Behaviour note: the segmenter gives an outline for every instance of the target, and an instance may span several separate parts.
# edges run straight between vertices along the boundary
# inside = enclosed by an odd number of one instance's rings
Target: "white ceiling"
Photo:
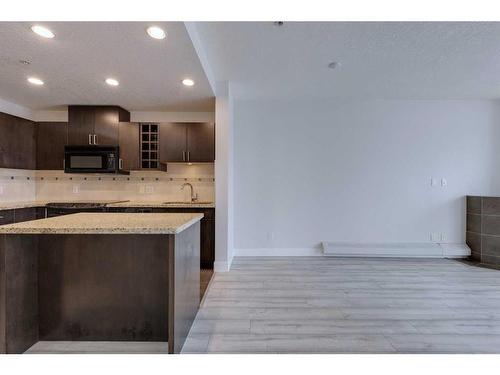
[[[467,99],[500,98],[500,23],[460,23],[440,22],[436,23],[386,22],[328,22],[324,23],[304,22],[287,22],[281,27],[274,26],[272,22],[243,22],[233,23],[196,23],[197,30],[216,81],[230,81],[236,97],[245,98],[278,99],[290,97],[321,99],[341,98],[412,99]],[[339,69],[331,70],[327,66],[333,60],[343,64]]]
[[[131,22],[44,22],[57,36],[53,39],[43,39],[30,30],[32,23],[22,22],[0,22],[0,98],[36,110],[56,109],[69,104],[110,104],[119,105],[131,111],[214,111],[213,94],[183,22],[157,22],[153,23]],[[152,24],[161,26],[168,33],[167,38],[161,41],[150,38],[144,30]],[[32,75],[45,80],[45,86],[38,87],[28,84],[25,79]],[[120,81],[120,87],[110,87],[103,82],[108,77],[114,77]],[[184,77],[192,78],[197,83],[192,88],[180,84]],[[19,59],[32,61],[30,65],[20,64]]]

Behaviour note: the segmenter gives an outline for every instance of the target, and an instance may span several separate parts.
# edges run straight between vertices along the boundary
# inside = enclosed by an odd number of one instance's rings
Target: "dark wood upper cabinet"
[[[117,144],[118,137],[119,131],[119,119],[118,112],[107,107],[96,107],[94,110],[94,135],[96,136],[94,140],[95,144],[100,145],[113,145]]]
[[[186,124],[182,123],[161,123],[159,130],[159,157],[161,162],[183,162],[187,161],[187,133]]]
[[[127,122],[119,122],[119,143],[121,164],[122,164],[120,169],[127,171],[141,169],[140,158],[139,124]]]
[[[35,122],[0,112],[0,168],[27,169],[36,169],[36,133]]]
[[[118,139],[119,131],[119,122],[130,122],[130,113],[122,108],[117,106],[68,106],[69,125],[68,130],[68,145],[117,145],[119,141]]]
[[[188,153],[187,158],[189,162],[213,162],[215,159],[215,123],[192,123],[186,125],[187,131],[187,151]]]
[[[64,146],[66,145],[68,134],[68,124],[59,122],[39,122],[36,126],[36,147],[37,151],[36,160],[36,169],[41,170],[64,170]]]
[[[160,126],[160,140],[159,144],[160,152],[160,161],[165,162],[213,162],[215,159],[215,123],[162,123]]]
[[[68,109],[68,145],[86,145],[91,144],[94,131],[94,111],[87,106],[69,106]]]

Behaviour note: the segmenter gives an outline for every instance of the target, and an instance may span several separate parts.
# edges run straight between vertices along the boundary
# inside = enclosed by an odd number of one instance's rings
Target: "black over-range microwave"
[[[83,145],[79,146],[65,146],[64,169],[65,173],[117,173],[120,171],[119,146],[114,146]]]

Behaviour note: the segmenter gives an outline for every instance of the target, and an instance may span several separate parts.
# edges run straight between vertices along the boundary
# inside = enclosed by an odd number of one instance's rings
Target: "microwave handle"
[[[97,136],[95,133],[93,136],[94,145],[98,145],[98,141]]]
[[[92,145],[92,135],[91,134],[87,135],[89,136],[89,145]]]

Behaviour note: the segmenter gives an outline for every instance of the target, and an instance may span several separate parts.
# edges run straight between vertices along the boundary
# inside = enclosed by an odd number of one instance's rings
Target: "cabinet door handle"
[[[95,133],[93,137],[94,139],[94,145],[98,145],[97,135]]]
[[[92,143],[92,135],[91,134],[87,135],[89,136],[89,145],[93,144]]]
[[[119,161],[119,170],[123,170],[123,159],[120,158]]]
[[[183,151],[183,161],[186,161],[186,153],[187,152]]]
[[[190,161],[190,151],[187,151],[187,161]]]

